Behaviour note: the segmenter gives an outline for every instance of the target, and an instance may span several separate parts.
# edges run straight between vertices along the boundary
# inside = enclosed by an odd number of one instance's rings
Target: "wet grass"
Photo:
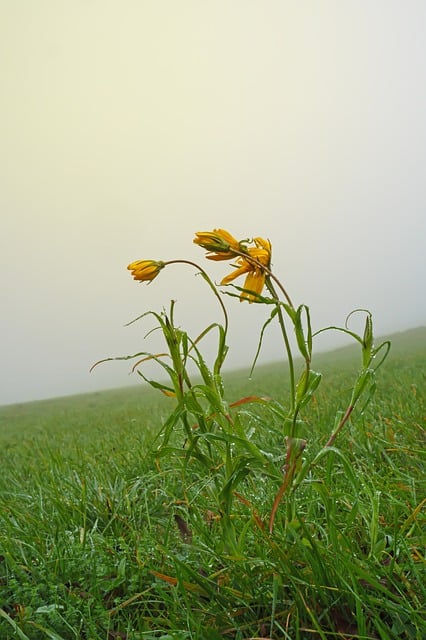
[[[394,335],[391,356],[380,371],[376,398],[365,413],[352,422],[336,442],[336,454],[328,457],[297,491],[298,514],[290,523],[280,509],[272,536],[264,528],[277,487],[266,478],[249,474],[237,499],[234,517],[242,551],[237,557],[226,550],[220,532],[220,514],[213,508],[211,480],[189,469],[183,482],[181,469],[155,460],[152,450],[153,436],[172,408],[173,400],[140,387],[0,408],[0,638],[25,640],[197,638],[203,639],[284,638],[288,640],[315,638],[418,639],[425,638],[425,516],[425,413],[426,329]],[[316,357],[315,368],[324,372],[324,380],[306,416],[306,436],[312,449],[325,443],[336,408],[344,406],[358,365],[356,351],[347,348]],[[259,368],[251,382],[244,371],[228,375],[228,401],[256,393],[280,398],[285,380],[278,364]],[[250,425],[278,459],[281,443],[273,416],[261,410]]]

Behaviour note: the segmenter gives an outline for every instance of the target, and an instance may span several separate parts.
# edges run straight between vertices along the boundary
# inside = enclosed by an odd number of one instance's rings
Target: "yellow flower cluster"
[[[227,285],[240,276],[245,275],[244,289],[240,296],[240,300],[256,301],[258,295],[262,293],[265,283],[265,278],[270,271],[271,255],[271,242],[260,237],[255,237],[251,244],[247,239],[239,241],[224,229],[214,229],[213,231],[199,232],[195,234],[194,243],[206,250],[208,259],[216,261],[229,260],[234,260],[235,270],[222,279],[221,285]],[[128,265],[134,279],[143,282],[151,282],[168,263],[151,260],[137,260]]]
[[[194,242],[209,252],[206,256],[208,259],[217,261],[233,259],[237,255],[244,249],[244,241],[238,242],[228,231],[221,229],[215,229],[211,232],[196,232]]]
[[[222,279],[221,284],[226,285],[242,275],[246,275],[244,286],[245,291],[241,293],[240,300],[247,300],[251,303],[262,293],[265,282],[265,278],[270,269],[271,257],[271,242],[260,237],[253,238],[254,246],[246,246],[247,241],[238,241],[228,232],[222,229],[214,229],[213,232],[197,232],[194,242],[209,252],[206,257],[212,260],[226,260],[235,259],[235,265],[236,269]]]

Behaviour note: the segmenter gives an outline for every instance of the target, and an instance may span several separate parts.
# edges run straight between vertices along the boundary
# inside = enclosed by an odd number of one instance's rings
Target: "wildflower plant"
[[[372,314],[367,310],[357,309],[350,314],[344,327],[332,326],[313,332],[309,307],[305,304],[295,306],[287,291],[272,269],[272,247],[270,241],[261,237],[238,240],[225,229],[196,232],[193,242],[206,251],[207,260],[230,262],[233,269],[217,286],[202,267],[190,260],[176,259],[167,261],[137,260],[127,266],[136,281],[150,283],[164,270],[178,264],[189,265],[201,275],[219,304],[223,318],[222,323],[211,323],[194,339],[175,324],[175,301],[171,302],[168,312],[146,311],[132,323],[152,315],[164,337],[166,350],[160,353],[140,352],[133,355],[108,359],[133,359],[133,370],[154,388],[175,399],[175,407],[157,433],[155,455],[159,465],[165,459],[182,471],[183,497],[187,501],[188,489],[196,477],[203,482],[204,490],[209,494],[215,519],[220,523],[224,551],[236,557],[244,555],[245,524],[235,515],[235,504],[248,506],[253,520],[264,535],[273,536],[276,519],[279,515],[285,526],[297,519],[295,496],[300,487],[314,478],[316,469],[321,460],[330,454],[344,460],[344,455],[334,444],[360,404],[365,407],[374,394],[376,371],[389,353],[390,343],[386,341],[376,347],[374,343]],[[261,331],[254,366],[258,357],[264,333],[271,322],[278,322],[287,358],[289,377],[288,399],[285,404],[270,398],[247,396],[230,403],[226,400],[222,369],[227,354],[228,312],[222,297],[223,292],[244,302],[266,305],[272,310]],[[322,376],[312,368],[313,344],[315,336],[326,330],[343,331],[360,345],[362,364],[354,383],[349,402],[346,407],[338,409],[327,440],[318,450],[311,451],[310,444],[302,434],[304,426],[303,413],[319,388]],[[259,405],[279,419],[282,455],[274,455],[247,426],[255,412],[250,409]],[[264,512],[260,513],[244,495],[244,487],[249,477],[255,481],[258,476],[275,486],[273,503],[264,505]],[[217,350],[213,366],[209,369],[201,349],[202,340],[212,331],[218,331]],[[149,379],[143,371],[143,364],[153,361],[159,365],[167,381]],[[365,325],[363,334],[359,335],[348,327],[348,321],[354,313],[364,313]],[[296,378],[295,358],[302,358],[303,370]],[[196,367],[197,377],[189,373],[190,364]],[[234,284],[242,275],[245,279],[242,285]],[[222,290],[230,285],[232,290]]]
[[[244,629],[257,628],[260,637],[306,637],[298,632],[316,633],[324,640],[329,636],[323,629],[352,631],[369,640],[369,628],[381,628],[379,616],[371,615],[370,604],[364,603],[366,555],[356,546],[360,528],[370,545],[367,559],[380,574],[380,558],[387,554],[388,536],[379,532],[379,495],[368,486],[368,477],[358,472],[351,447],[370,446],[363,430],[365,410],[375,392],[377,370],[389,354],[389,340],[375,346],[372,316],[369,310],[357,309],[349,314],[343,327],[331,326],[313,332],[309,305],[296,305],[272,267],[272,243],[263,237],[239,240],[223,229],[197,232],[193,242],[206,252],[206,260],[230,263],[231,269],[217,285],[199,264],[182,258],[166,261],[138,260],[127,267],[137,281],[149,283],[176,264],[189,266],[202,277],[221,309],[222,321],[210,323],[197,337],[192,337],[175,322],[175,300],[171,301],[168,311],[147,311],[131,322],[151,317],[164,338],[165,349],[157,353],[146,351],[111,359],[133,359],[133,369],[149,384],[170,398],[175,405],[154,438],[152,454],[160,478],[168,478],[168,508],[174,514],[166,530],[175,529],[174,542],[169,536],[149,573],[156,579],[159,591],[172,587],[182,606],[200,616],[195,637],[247,637]],[[273,322],[279,324],[289,376],[283,376],[284,393],[278,398],[249,394],[229,399],[222,370],[228,351],[228,312],[224,294],[245,304],[265,305],[270,312],[260,331],[253,369],[257,362],[265,332]],[[324,418],[321,414],[322,374],[313,367],[313,343],[319,333],[333,330],[345,333],[357,343],[361,352],[360,366],[345,404],[336,407],[324,438]],[[210,367],[203,353],[203,339],[215,331],[217,335],[216,351]],[[372,516],[360,514],[359,495],[363,492],[371,496]],[[364,316],[364,329],[360,335],[351,329],[351,319],[356,313]],[[161,379],[148,378],[144,364],[155,362],[162,372]],[[383,586],[376,577],[372,589],[382,597]],[[321,437],[315,431],[315,413],[322,424]],[[212,635],[205,635],[204,624],[211,624]],[[159,521],[159,531],[164,531],[164,523]],[[331,403],[325,402],[327,415]],[[387,598],[394,597],[388,588]]]

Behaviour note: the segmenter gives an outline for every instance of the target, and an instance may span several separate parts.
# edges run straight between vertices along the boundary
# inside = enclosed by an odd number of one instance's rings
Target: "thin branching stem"
[[[165,266],[172,264],[186,264],[191,266],[197,269],[201,273],[203,277],[210,287],[217,299],[221,307],[224,317],[225,324],[224,328],[226,334],[228,330],[228,315],[224,304],[216,288],[208,275],[205,270],[196,263],[192,261],[184,259],[176,259],[165,262]]]
[[[331,435],[324,448],[328,448],[332,446],[338,435],[343,427],[349,419],[355,407],[355,404],[350,404],[347,408],[343,416],[338,425],[334,431]]]

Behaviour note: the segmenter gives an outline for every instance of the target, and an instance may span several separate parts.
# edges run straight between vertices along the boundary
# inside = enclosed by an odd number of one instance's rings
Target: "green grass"
[[[140,387],[0,408],[0,638],[40,639],[131,640],[162,638],[238,639],[260,637],[300,640],[311,638],[422,639],[426,636],[424,569],[425,524],[424,511],[425,486],[424,475],[426,329],[393,335],[391,356],[378,373],[378,389],[373,402],[363,414],[358,413],[336,441],[336,451],[324,457],[296,493],[297,511],[289,521],[282,503],[271,536],[265,527],[277,487],[276,482],[258,472],[247,475],[234,499],[233,519],[238,536],[238,554],[231,553],[224,542],[212,477],[205,477],[195,463],[183,473],[180,463],[155,459],[153,436],[172,409],[174,400]],[[314,365],[325,377],[305,417],[303,437],[308,440],[307,452],[321,449],[330,433],[336,408],[345,408],[358,365],[356,350],[346,348],[316,357]],[[254,393],[284,399],[286,377],[277,364],[258,368],[250,382],[245,371],[227,375],[227,400],[231,401]],[[278,418],[262,407],[253,416],[242,410],[242,418],[253,437],[282,466],[284,450]]]

